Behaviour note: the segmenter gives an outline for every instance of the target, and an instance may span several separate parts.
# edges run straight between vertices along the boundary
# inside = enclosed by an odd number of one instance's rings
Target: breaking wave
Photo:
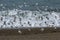
[[[24,10],[12,9],[14,10],[10,10],[0,11],[0,28],[21,28],[25,27],[23,28],[32,27],[59,27],[60,25],[60,12],[53,12],[55,11],[50,12],[46,11],[43,11],[39,10],[41,11],[36,11]]]

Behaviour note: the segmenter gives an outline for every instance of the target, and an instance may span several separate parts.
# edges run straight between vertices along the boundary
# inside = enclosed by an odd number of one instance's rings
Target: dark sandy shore
[[[57,29],[50,28],[46,29],[46,27],[44,31],[40,31],[42,30],[38,28],[36,29],[31,29],[31,31],[29,31],[26,29],[22,30],[21,28],[22,33],[21,34],[17,32],[19,31],[17,30],[0,30],[0,40],[60,40],[60,29],[59,28]]]

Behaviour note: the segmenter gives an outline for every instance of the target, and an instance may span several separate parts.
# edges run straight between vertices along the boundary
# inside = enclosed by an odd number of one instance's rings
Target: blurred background
[[[37,7],[42,10],[44,10],[44,8],[51,9],[60,9],[60,0],[0,0],[0,10],[1,10],[14,9],[15,8],[16,9],[29,10],[37,10]]]
[[[57,29],[45,29],[45,31],[40,31],[40,29],[34,29],[31,31],[23,30],[23,31],[21,30],[21,31],[16,30],[0,30],[0,40],[60,40],[60,29],[59,28]],[[37,8],[42,9],[40,10],[45,10],[45,8],[50,9],[60,9],[60,0],[0,0],[0,11],[5,10],[19,9],[24,10],[37,10]],[[22,32],[22,35],[21,32],[22,31]]]

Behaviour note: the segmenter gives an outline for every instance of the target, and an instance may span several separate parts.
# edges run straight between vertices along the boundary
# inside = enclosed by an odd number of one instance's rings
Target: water
[[[0,6],[0,10],[7,10],[7,9],[13,9],[16,8],[16,9],[22,9],[22,10],[37,10],[37,7],[39,7],[41,10],[44,10],[44,8],[46,8],[47,7],[49,9],[50,8],[50,9],[52,8],[53,10],[54,8],[60,9],[60,0],[0,0],[0,3],[2,6]],[[37,6],[36,3],[38,3]],[[4,6],[3,8],[2,6]],[[45,7],[43,8],[43,7]],[[48,6],[48,7],[47,6]],[[4,8],[5,7],[5,8]]]
[[[14,9],[12,10],[4,11],[0,11],[0,28],[10,28],[8,29],[13,28],[13,29],[16,28],[29,28],[32,27],[30,28],[39,27],[37,28],[46,27],[59,27],[60,25],[60,12],[53,12],[41,11],[37,11],[23,10]]]
[[[20,0],[1,0],[0,3],[0,28],[14,28],[12,29],[17,28],[25,28],[32,27],[30,28],[35,27],[59,27],[60,25],[60,4],[59,6],[60,2],[59,0],[22,0],[24,1]]]

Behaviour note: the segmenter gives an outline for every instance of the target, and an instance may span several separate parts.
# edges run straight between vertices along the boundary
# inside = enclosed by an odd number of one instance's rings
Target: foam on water
[[[49,12],[45,11],[47,12],[43,11],[36,11],[24,10],[12,9],[14,10],[10,10],[0,11],[0,28],[21,28],[26,27],[24,28],[31,27],[59,27],[60,25],[60,13],[58,12]]]

